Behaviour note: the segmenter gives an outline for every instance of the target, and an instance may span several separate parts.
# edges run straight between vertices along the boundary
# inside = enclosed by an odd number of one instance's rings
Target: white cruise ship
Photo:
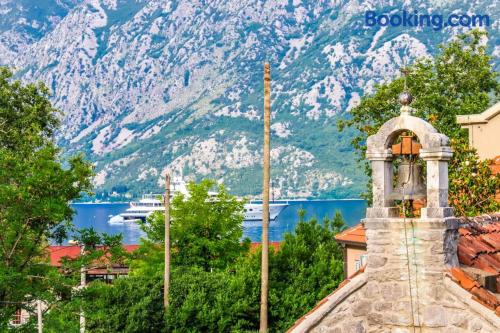
[[[143,196],[141,200],[137,202],[131,202],[129,207],[125,212],[115,216],[110,217],[108,223],[113,224],[118,224],[122,223],[135,222],[139,220],[145,220],[150,215],[156,211],[164,211],[163,196],[160,194],[148,194]],[[244,221],[262,221],[262,203],[253,203],[251,202],[244,205]],[[171,198],[178,192],[188,195],[188,192],[186,184],[181,178],[175,178],[171,184]],[[270,221],[274,221],[278,216],[289,204],[281,202],[277,203],[272,202],[270,205]],[[216,192],[209,192],[210,196],[215,196]]]

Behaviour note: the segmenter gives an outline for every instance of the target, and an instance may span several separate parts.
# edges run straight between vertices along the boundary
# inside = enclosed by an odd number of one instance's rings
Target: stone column
[[[422,218],[441,218],[453,216],[453,212],[452,208],[448,206],[448,162],[451,158],[452,152],[450,148],[445,146],[433,151],[421,149],[420,157],[426,161],[427,167],[427,206],[422,209]]]
[[[393,166],[392,161],[393,157],[391,152],[388,148],[382,151],[368,151],[366,155],[371,162],[372,170],[372,184],[373,202],[372,207],[367,209],[367,217],[379,218],[397,216],[394,205],[394,201],[388,199],[389,195],[392,191]]]

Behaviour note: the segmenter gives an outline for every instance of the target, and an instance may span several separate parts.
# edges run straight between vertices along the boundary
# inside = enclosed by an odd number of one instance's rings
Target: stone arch
[[[426,161],[427,169],[427,206],[421,210],[422,218],[451,217],[454,211],[448,205],[448,161],[452,155],[448,137],[438,132],[433,126],[422,119],[404,113],[400,116],[393,118],[382,125],[378,132],[367,139],[367,149],[366,156],[371,161],[372,169],[373,205],[367,212],[367,217],[393,217],[398,216],[399,210],[393,208],[394,200],[389,199],[389,195],[392,191],[393,155],[390,146],[402,131],[411,131],[416,134],[422,146],[419,157]]]
[[[400,133],[404,131],[411,131],[415,133],[419,139],[423,149],[428,150],[433,150],[445,146],[449,146],[449,139],[444,135],[438,132],[432,125],[420,118],[408,115],[396,117],[383,124],[377,133],[369,137],[367,141],[367,146],[369,151],[386,151],[395,140]]]

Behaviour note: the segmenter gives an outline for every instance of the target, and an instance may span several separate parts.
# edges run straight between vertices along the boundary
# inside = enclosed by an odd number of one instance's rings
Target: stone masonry
[[[409,106],[403,106],[401,116],[392,119],[382,126],[377,134],[367,139],[367,158],[372,162],[373,178],[373,206],[367,209],[367,218],[363,220],[367,241],[367,265],[363,273],[357,275],[328,297],[294,326],[289,332],[321,332],[344,333],[383,332],[405,333],[422,332],[478,332],[491,333],[500,331],[500,318],[492,311],[471,298],[470,294],[452,281],[447,273],[449,268],[458,265],[457,248],[459,222],[448,205],[448,161],[452,155],[448,138],[437,132],[428,122],[410,115]],[[393,172],[391,145],[402,131],[411,131],[417,135],[422,147],[420,156],[427,165],[427,206],[422,209],[421,218],[402,218],[398,209],[388,197],[392,190]]]

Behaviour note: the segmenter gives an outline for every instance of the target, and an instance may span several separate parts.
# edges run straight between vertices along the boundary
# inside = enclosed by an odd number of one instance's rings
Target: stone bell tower
[[[400,95],[401,114],[385,123],[376,134],[368,138],[366,156],[371,161],[373,185],[373,206],[367,209],[367,216],[363,221],[367,244],[367,266],[349,277],[331,294],[321,301],[308,313],[298,320],[288,333],[358,333],[379,332],[402,333],[434,333],[499,332],[500,322],[500,306],[492,309],[473,299],[482,291],[468,279],[464,279],[458,265],[457,250],[459,219],[453,217],[453,211],[448,205],[448,163],[452,155],[448,138],[422,119],[411,115],[411,95],[405,92]],[[418,211],[416,205],[411,205],[417,200],[424,202],[424,206]],[[489,303],[496,304],[496,297],[490,294]]]
[[[432,125],[420,118],[412,116],[411,95],[405,92],[399,96],[401,106],[401,115],[388,121],[379,129],[378,133],[368,138],[366,157],[371,161],[373,185],[373,206],[367,209],[367,217],[363,221],[366,230],[367,242],[367,266],[365,271],[368,281],[375,281],[380,285],[389,285],[393,287],[389,297],[407,311],[400,310],[395,320],[400,324],[421,325],[428,321],[433,312],[441,301],[444,271],[449,267],[458,265],[456,251],[458,235],[458,221],[453,216],[453,210],[448,205],[448,163],[452,155],[448,137],[439,133]],[[426,200],[426,206],[421,208],[420,217],[405,217],[406,213],[396,206],[394,198],[394,163],[396,156],[391,148],[397,141],[401,134],[411,132],[419,141],[419,162],[425,165],[426,173],[423,195]],[[406,312],[409,316],[400,316]]]
[[[367,216],[362,222],[366,233],[367,251],[367,266],[349,277],[332,293],[322,300],[309,312],[297,321],[288,333],[363,333],[374,332],[407,333],[437,333],[498,332],[500,325],[500,306],[491,309],[473,298],[481,294],[480,288],[467,278],[458,266],[457,250],[459,219],[453,217],[453,211],[448,205],[448,163],[452,155],[448,138],[422,119],[411,115],[411,95],[405,92],[400,95],[401,114],[385,123],[376,134],[368,138],[366,155],[372,165],[373,195],[373,206],[367,209]],[[419,212],[412,201],[422,200],[424,205]],[[490,294],[489,304],[497,304],[495,296]]]

